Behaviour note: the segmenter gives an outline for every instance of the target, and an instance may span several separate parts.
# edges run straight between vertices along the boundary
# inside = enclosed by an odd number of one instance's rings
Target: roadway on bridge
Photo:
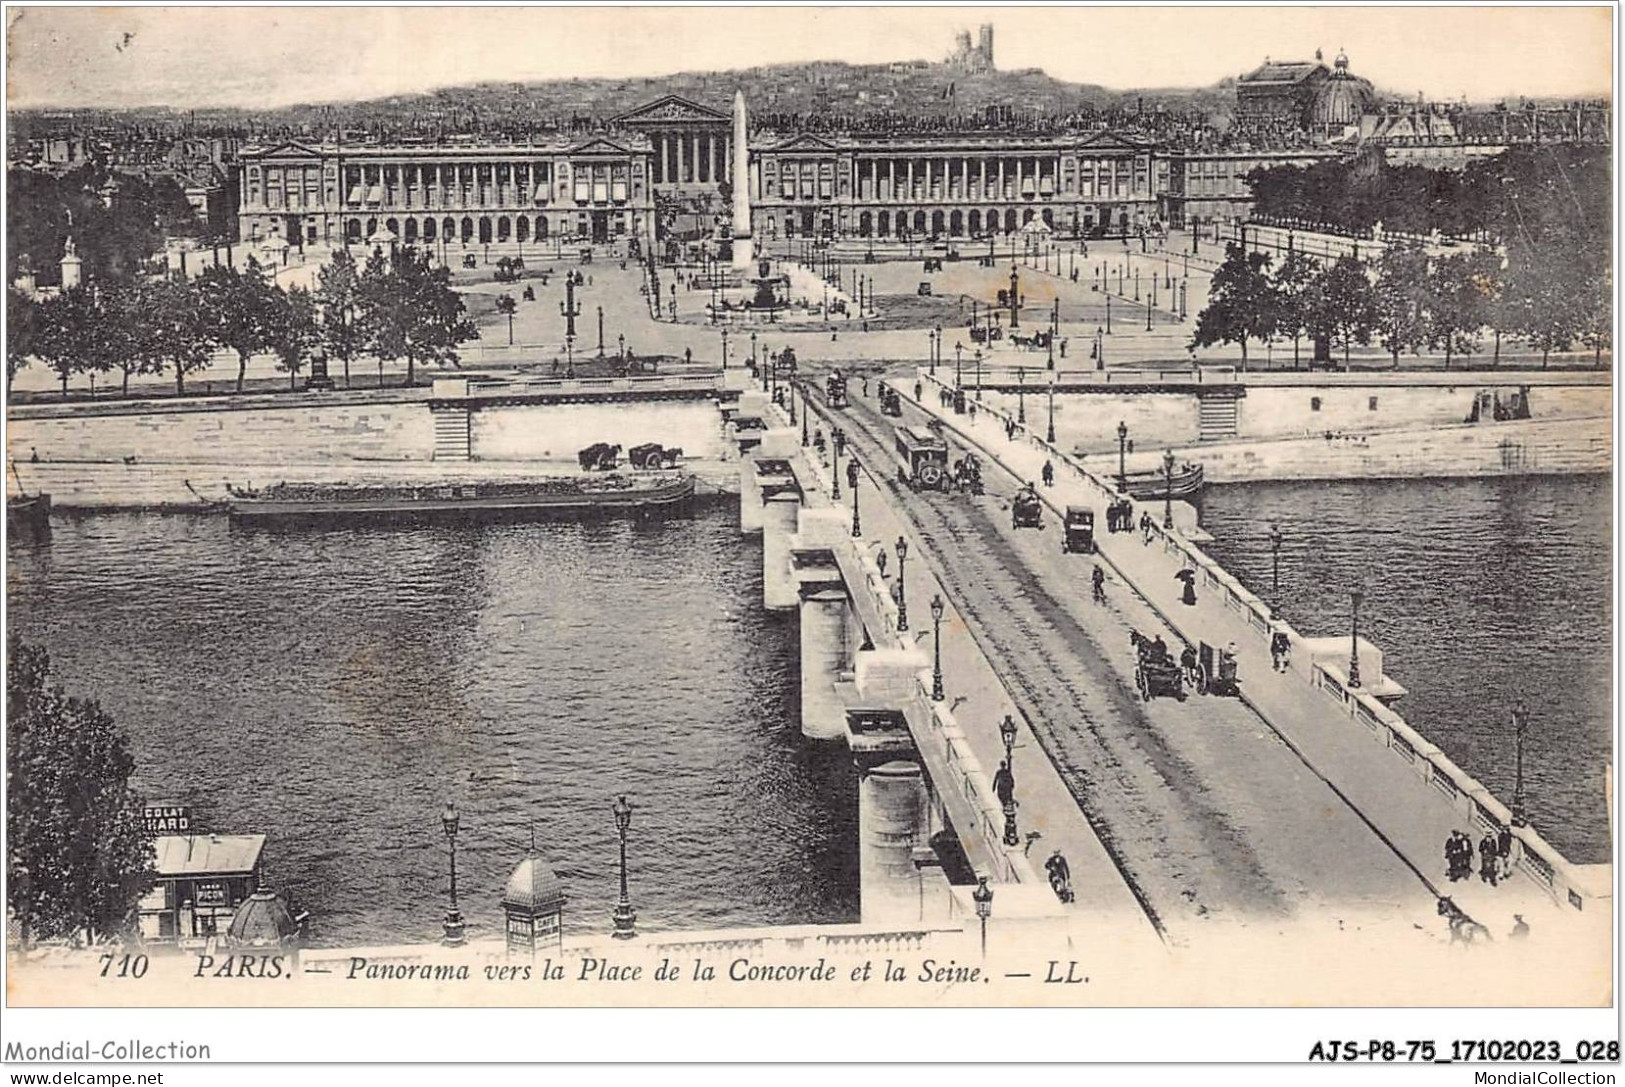
[[[1144,603],[1114,578],[1106,607],[1088,602],[1089,558],[1061,553],[1058,528],[1012,530],[1008,509],[1016,482],[994,468],[986,472],[986,496],[914,494],[894,478],[891,425],[853,383],[852,407],[838,414],[858,455],[905,509],[919,537],[941,559],[936,574],[1126,880],[1177,944],[1216,924],[1404,925],[1432,914],[1434,899],[1414,873],[1251,710],[1237,700],[1203,696],[1142,702],[1134,686],[1130,629],[1181,643]],[[903,422],[924,423],[926,415],[909,404]]]

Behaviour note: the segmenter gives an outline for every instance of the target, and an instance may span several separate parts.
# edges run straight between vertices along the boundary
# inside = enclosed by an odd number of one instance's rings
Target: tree
[[[450,269],[432,266],[427,256],[410,247],[400,250],[391,262],[376,254],[368,259],[362,275],[363,320],[369,345],[381,361],[405,357],[408,365],[406,385],[414,384],[417,363],[458,364],[457,345],[478,337],[478,330],[468,316],[461,296],[450,287]]]
[[[1287,253],[1271,275],[1271,286],[1276,299],[1277,331],[1288,336],[1293,342],[1293,364],[1296,369],[1300,363],[1300,343],[1308,325],[1307,294],[1320,269],[1316,262],[1298,249]]]
[[[43,319],[40,306],[30,296],[15,288],[8,288],[6,298],[6,390],[8,394],[18,371],[28,365],[29,358],[35,354]]]
[[[1227,257],[1212,277],[1208,306],[1199,314],[1192,346],[1205,347],[1217,343],[1239,343],[1244,370],[1247,360],[1247,341],[1251,338],[1263,340],[1273,336],[1277,326],[1277,300],[1267,273],[1271,262],[1270,255],[1258,252],[1246,253],[1238,243],[1227,246]]]
[[[36,338],[35,354],[59,376],[63,399],[67,398],[69,381],[72,375],[85,369],[85,359],[94,321],[95,299],[86,287],[77,287],[61,293],[47,300],[41,308],[41,325]]]
[[[1548,365],[1550,352],[1568,349],[1580,331],[1582,306],[1579,300],[1585,290],[1585,276],[1575,249],[1562,250],[1552,245],[1534,245],[1515,240],[1508,248],[1508,269],[1504,292],[1510,331],[1541,352],[1543,367]]]
[[[8,907],[22,923],[25,941],[31,931],[49,937],[86,937],[91,941],[124,930],[141,896],[153,885],[153,849],[142,823],[142,800],[128,785],[135,764],[125,736],[95,701],[67,696],[60,687],[48,686],[50,663],[45,650],[23,644],[13,635],[8,646],[7,729]]]
[[[165,350],[161,329],[154,319],[162,288],[161,282],[148,279],[136,279],[129,283],[103,288],[102,301],[108,324],[117,329],[121,345],[113,364],[121,371],[121,395],[128,398],[130,378],[134,375],[162,373]]]
[[[295,389],[297,376],[313,348],[321,341],[316,319],[316,306],[314,297],[309,290],[296,286],[284,291],[276,291],[270,330],[271,345],[278,357],[278,368],[289,374],[290,390]]]
[[[1427,280],[1428,299],[1427,344],[1430,349],[1445,351],[1444,366],[1448,369],[1455,353],[1465,354],[1477,349],[1480,331],[1487,322],[1488,285],[1479,278],[1484,270],[1475,258],[1460,254],[1452,254],[1434,261]]]
[[[1342,342],[1345,358],[1345,370],[1349,365],[1349,354],[1352,343],[1367,344],[1378,321],[1372,288],[1363,264],[1349,256],[1343,256],[1316,278],[1306,296],[1308,317],[1307,326],[1314,340],[1329,346]]]
[[[199,290],[193,282],[180,276],[173,276],[152,282],[151,334],[161,360],[167,360],[175,375],[177,395],[185,395],[185,376],[206,368],[210,363],[215,345],[200,304]]]
[[[271,347],[271,325],[276,305],[275,288],[257,261],[250,257],[242,270],[227,266],[215,266],[207,269],[196,279],[204,323],[213,341],[234,351],[238,357],[237,393],[243,393],[248,358]]]
[[[328,354],[343,361],[345,388],[350,388],[350,363],[363,351],[366,333],[358,318],[362,302],[360,273],[348,249],[340,248],[335,251],[331,260],[319,270],[315,299],[323,315],[321,326],[321,341]]]
[[[1376,318],[1382,344],[1390,353],[1394,368],[1398,369],[1400,352],[1418,353],[1427,342],[1429,289],[1428,256],[1420,246],[1395,243],[1389,245],[1376,263],[1378,278],[1373,290]]]
[[[495,299],[495,307],[498,312],[503,314],[507,317],[508,333],[508,345],[513,346],[513,320],[517,307],[517,302],[511,295],[504,293]]]

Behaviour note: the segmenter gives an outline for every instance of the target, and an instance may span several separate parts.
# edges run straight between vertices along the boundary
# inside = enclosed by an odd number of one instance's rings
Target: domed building
[[[1311,133],[1323,138],[1335,138],[1345,134],[1348,129],[1359,125],[1363,115],[1371,112],[1376,98],[1372,83],[1349,72],[1347,55],[1340,51],[1334,63],[1333,71],[1316,89],[1308,120]]]

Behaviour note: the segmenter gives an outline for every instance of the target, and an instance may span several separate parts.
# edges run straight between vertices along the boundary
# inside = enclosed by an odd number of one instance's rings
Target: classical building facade
[[[1250,214],[1254,198],[1246,178],[1252,170],[1279,166],[1308,167],[1320,162],[1341,158],[1343,152],[1325,147],[1268,150],[1237,150],[1185,152],[1172,157],[1168,208],[1170,225],[1182,229],[1245,218]]]
[[[970,238],[1019,232],[1036,218],[1059,234],[1129,233],[1164,216],[1170,176],[1170,161],[1151,146],[1104,132],[1082,137],[946,136],[867,138],[801,134],[751,147],[752,231],[766,241],[807,236],[854,238]]]
[[[239,228],[243,240],[278,235],[293,244],[365,241],[386,231],[405,244],[480,244],[540,241],[557,236],[605,241],[620,237],[649,235],[652,217],[651,146],[645,137],[629,131],[543,144],[340,145],[293,142],[241,151],[238,166],[240,181]]]

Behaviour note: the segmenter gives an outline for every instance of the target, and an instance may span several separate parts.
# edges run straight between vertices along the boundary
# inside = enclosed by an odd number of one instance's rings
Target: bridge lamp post
[[[618,357],[623,364],[626,360],[625,335],[624,334],[618,334]]]
[[[1152,331],[1152,323],[1153,307],[1149,296],[1146,301],[1146,332]]]
[[[1109,292],[1106,296],[1105,333],[1110,336],[1111,332],[1111,296]]]
[[[831,474],[832,481],[831,498],[838,501],[841,497],[840,482],[840,458],[845,442],[844,432],[838,427],[833,427],[831,435],[831,445],[833,456]]]
[[[1351,653],[1348,674],[1348,685],[1352,688],[1358,688],[1362,686],[1359,667],[1358,646],[1358,628],[1359,608],[1364,594],[1357,589],[1351,592],[1352,609],[1351,614]]]
[[[945,697],[940,648],[941,648],[940,625],[946,607],[939,594],[935,594],[930,603],[930,612],[933,620],[934,638],[934,660],[931,698],[935,702],[942,702]]]
[[[907,616],[906,595],[906,559],[908,551],[908,545],[906,539],[900,535],[897,540],[894,547],[898,562],[898,631],[905,632],[909,629]]]
[[[1171,512],[1172,475],[1175,459],[1171,449],[1165,451],[1164,461],[1165,483],[1165,510],[1163,524],[1164,529],[1172,529],[1174,524]]]
[[[1010,279],[1010,291],[1009,300],[1011,319],[1010,329],[1014,330],[1019,327],[1019,274],[1016,266],[1012,264]]]
[[[1523,702],[1519,699],[1513,710],[1513,721],[1515,737],[1516,768],[1515,785],[1513,794],[1511,823],[1513,827],[1527,827],[1523,767],[1524,742],[1528,721],[1528,712]]]
[[[751,348],[751,366],[754,371],[758,365],[757,342],[757,333],[753,331],[750,336]]]
[[[1006,753],[1006,763],[1010,766],[1013,779],[1013,749],[1017,732],[1017,727],[1014,722],[1012,715],[1006,714],[1001,723],[999,729]]]
[[[1272,523],[1269,537],[1272,554],[1272,593],[1278,597],[1279,589],[1279,555],[1284,540],[1278,523]]]
[[[601,360],[604,356],[604,313],[602,305],[596,307],[597,315],[598,342],[597,349],[597,357]]]
[[[802,431],[802,446],[806,448],[809,444],[808,428],[810,412],[806,408],[804,401],[800,415],[800,423]],[[790,400],[790,421],[792,426],[796,425],[797,420],[796,403],[796,396],[797,384],[792,381]]]
[[[566,378],[574,378],[573,363],[573,350],[574,334],[566,335],[567,363]]]
[[[456,839],[459,823],[459,815],[454,805],[448,802],[441,815],[443,830],[448,840],[450,855],[450,881],[449,904],[444,917],[442,943],[449,947],[462,946],[465,942],[465,925],[457,903],[456,864]]]
[[[720,330],[721,344],[721,362],[722,370],[726,372],[728,359],[728,329],[724,327]]]
[[[1120,421],[1117,428],[1117,434],[1119,441],[1119,450],[1120,458],[1118,482],[1118,490],[1126,494],[1126,441],[1129,430],[1125,421]]]
[[[976,914],[980,922],[981,942],[981,951],[984,959],[986,955],[987,937],[987,924],[992,912],[993,891],[989,888],[987,877],[978,875],[978,886],[972,893]]]
[[[618,834],[620,862],[619,871],[619,897],[613,911],[613,938],[621,940],[631,939],[637,936],[635,925],[636,916],[629,899],[627,880],[627,837],[632,815],[632,806],[624,795],[618,798],[612,808]]]
[[[1025,367],[1018,367],[1018,423],[1025,425],[1026,421],[1024,403],[1024,379]]]
[[[862,535],[859,502],[858,484],[860,473],[860,467],[854,456],[849,462],[847,468],[847,475],[849,487],[852,495],[853,505],[851,536],[856,539]]]
[[[962,362],[963,342],[956,342],[956,362],[955,385],[956,390],[960,388],[962,383]]]
[[[928,361],[929,373],[934,376],[936,373],[936,363],[937,359],[936,340],[937,332],[928,330]]]
[[[975,353],[974,359],[976,366],[976,383],[975,398],[979,403],[982,399],[982,369],[983,353],[979,347]]]
[[[1052,372],[1048,388],[1048,414],[1046,436],[1046,441],[1052,445],[1056,440],[1054,421],[1054,400],[1056,383],[1054,374]]]

